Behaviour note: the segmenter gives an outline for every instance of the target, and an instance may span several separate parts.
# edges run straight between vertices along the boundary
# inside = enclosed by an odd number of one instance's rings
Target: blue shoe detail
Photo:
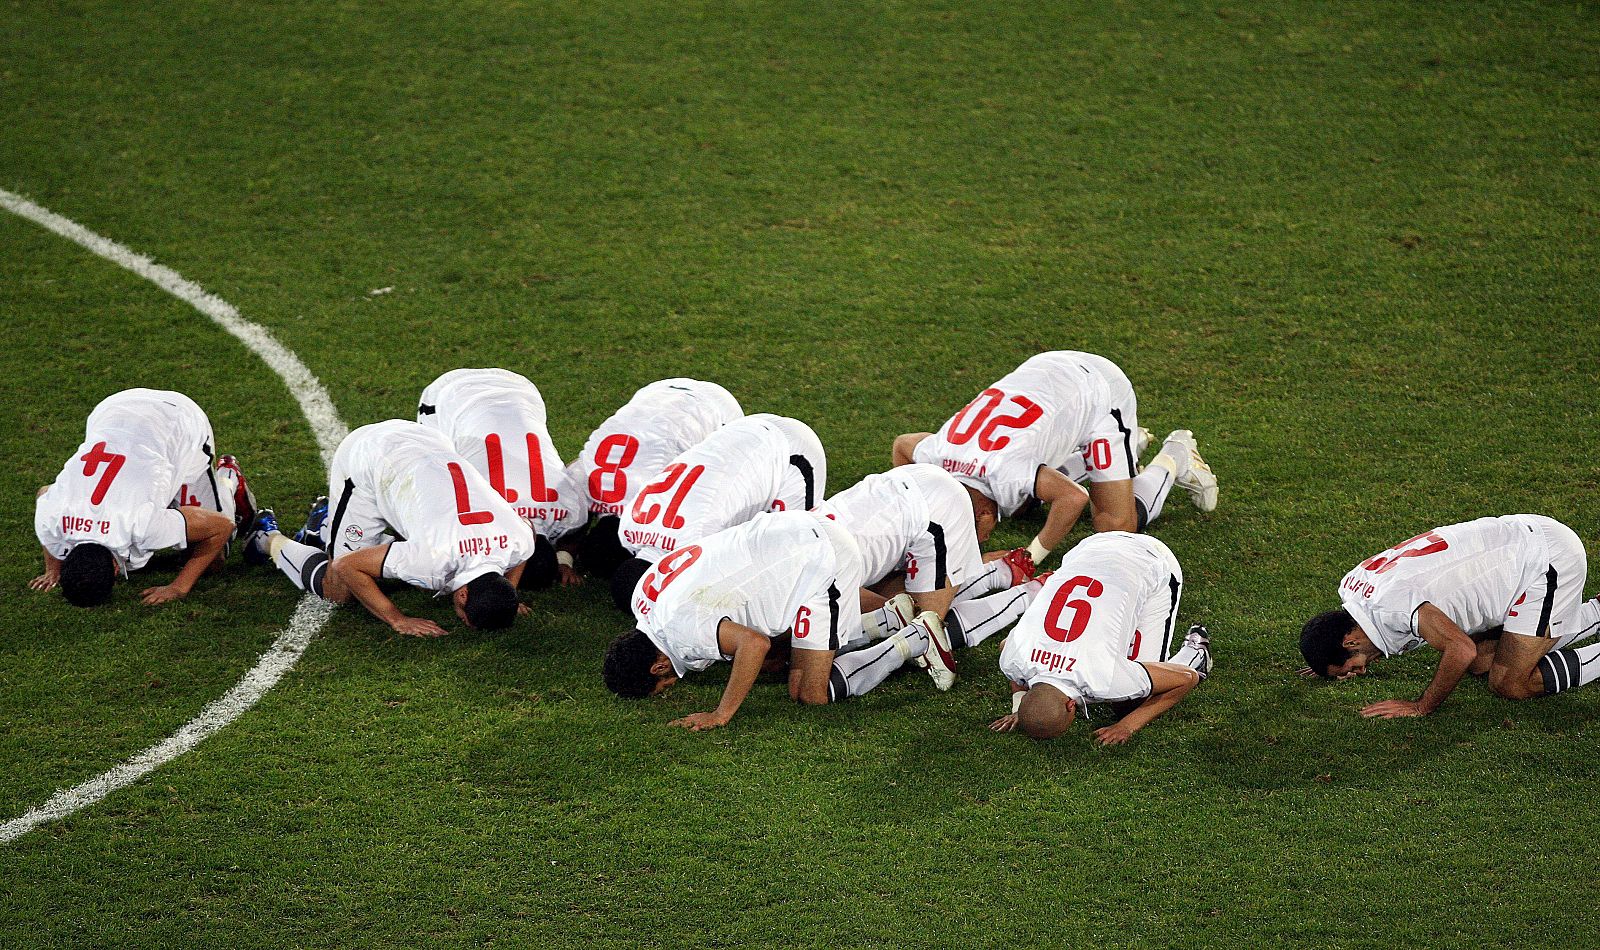
[[[259,566],[269,564],[271,559],[266,550],[267,539],[270,534],[278,532],[279,526],[274,513],[271,509],[259,509],[243,542],[243,558],[247,564]]]
[[[320,533],[329,513],[329,499],[325,496],[319,496],[312,504],[308,512],[305,524],[293,537],[296,542],[322,548]]]

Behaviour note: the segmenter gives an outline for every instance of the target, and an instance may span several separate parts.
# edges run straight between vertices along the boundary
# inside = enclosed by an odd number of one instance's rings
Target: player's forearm
[[[1476,647],[1469,649],[1453,645],[1444,652],[1432,681],[1418,701],[1420,712],[1429,714],[1438,709],[1444,703],[1471,666],[1476,657]]]
[[[1057,497],[1050,499],[1045,523],[1039,532],[1037,538],[1038,543],[1047,549],[1054,550],[1065,538],[1079,518],[1087,502],[1087,495],[1075,490],[1072,494],[1058,493]]]
[[[380,620],[392,627],[406,617],[379,588],[374,578],[360,571],[342,572],[342,579],[347,590],[371,613]],[[334,561],[334,567],[338,568],[338,561]]]
[[[1173,708],[1186,697],[1198,680],[1198,676],[1194,681],[1152,696],[1147,699],[1122,719],[1121,723],[1129,733],[1136,732]]]
[[[44,573],[58,576],[61,568],[61,561],[53,556],[47,548],[41,548],[44,566]]]
[[[207,571],[223,552],[227,540],[226,535],[211,535],[191,545],[189,558],[173,581],[171,586],[186,594],[192,591],[201,576]]]
[[[770,640],[762,635],[741,643],[733,658],[733,667],[721,698],[714,714],[724,722],[729,721],[748,695],[760,673],[763,662],[770,646]]]

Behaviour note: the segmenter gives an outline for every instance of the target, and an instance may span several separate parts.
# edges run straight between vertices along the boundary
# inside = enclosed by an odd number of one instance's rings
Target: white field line
[[[44,823],[70,815],[131,784],[198,745],[245,713],[295,665],[305,649],[330,616],[331,606],[309,594],[300,603],[290,621],[259,660],[225,695],[214,701],[171,736],[85,783],[56,792],[44,803],[0,825],[0,844],[12,841]],[[241,317],[235,307],[172,270],[9,191],[0,188],[0,207],[35,223],[144,278],[192,306],[241,341],[281,378],[311,425],[326,466],[347,431],[326,390],[304,364],[265,329]]]

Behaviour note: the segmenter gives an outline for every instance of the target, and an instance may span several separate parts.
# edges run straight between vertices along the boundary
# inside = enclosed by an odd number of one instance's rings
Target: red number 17
[[[447,466],[453,482],[455,499],[458,510],[458,518],[461,524],[469,526],[489,523],[494,520],[493,512],[471,510],[468,487],[462,468],[458,463],[450,462]]]

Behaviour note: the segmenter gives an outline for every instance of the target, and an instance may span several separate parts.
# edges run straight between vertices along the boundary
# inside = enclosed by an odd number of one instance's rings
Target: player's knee
[[[1502,698],[1512,700],[1525,700],[1539,695],[1543,691],[1534,688],[1527,675],[1518,675],[1506,668],[1492,668],[1489,673],[1488,687],[1496,695]]]

